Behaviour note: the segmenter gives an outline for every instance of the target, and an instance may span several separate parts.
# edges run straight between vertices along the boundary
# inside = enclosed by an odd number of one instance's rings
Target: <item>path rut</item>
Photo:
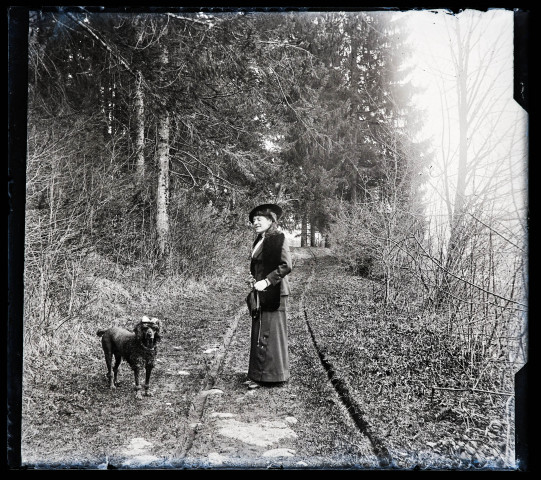
[[[366,425],[359,427],[360,414],[352,415],[351,402],[344,401],[344,392],[334,388],[332,380],[326,378],[328,371],[319,362],[317,346],[311,337],[309,323],[305,322],[304,295],[314,273],[313,257],[304,250],[304,256],[294,255],[294,273],[290,276],[293,293],[290,299],[289,330],[292,377],[286,386],[249,390],[242,384],[246,379],[249,345],[249,317],[243,306],[228,331],[229,335],[223,343],[224,349],[217,357],[205,387],[217,390],[214,395],[204,395],[193,411],[189,444],[182,453],[186,465],[216,468],[240,467],[255,468],[315,468],[348,466],[353,467],[362,457],[367,466],[388,465],[388,456],[379,444],[370,439]],[[304,411],[303,398],[314,394],[302,380],[302,366],[308,360],[318,370],[319,382],[324,385],[326,400],[333,412],[332,417],[322,418]],[[317,447],[323,429],[329,437],[343,437],[342,447],[330,452],[318,452]]]

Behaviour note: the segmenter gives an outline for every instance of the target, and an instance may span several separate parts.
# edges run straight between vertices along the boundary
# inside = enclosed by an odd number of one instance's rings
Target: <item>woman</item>
[[[284,234],[277,229],[277,223],[283,210],[276,204],[264,204],[256,207],[249,213],[249,218],[257,235],[253,245],[250,267],[255,289],[259,297],[261,313],[252,320],[251,343],[248,375],[249,381],[247,382],[249,388],[256,388],[262,384],[275,384],[285,382],[289,379],[288,339],[287,334],[287,300],[290,290],[287,275],[292,271],[292,265],[288,242]]]

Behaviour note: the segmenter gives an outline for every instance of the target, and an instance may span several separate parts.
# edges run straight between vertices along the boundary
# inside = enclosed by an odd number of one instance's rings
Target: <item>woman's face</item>
[[[256,233],[259,234],[266,232],[269,229],[273,222],[268,217],[264,216],[254,216],[253,219],[253,227]]]

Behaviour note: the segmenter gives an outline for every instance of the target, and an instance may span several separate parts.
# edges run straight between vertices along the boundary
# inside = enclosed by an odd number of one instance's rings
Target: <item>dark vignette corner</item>
[[[530,471],[532,467],[529,447],[531,432],[529,426],[532,411],[529,384],[530,375],[531,351],[530,346],[528,354],[529,360],[515,376],[515,453],[519,471]],[[513,96],[515,100],[526,112],[530,113],[529,66],[531,37],[530,20],[530,12],[517,8],[514,12],[514,65]],[[531,340],[531,324],[528,321],[528,336]],[[531,144],[530,146],[530,157],[531,155]],[[531,346],[531,341],[527,342]]]
[[[23,301],[24,227],[26,144],[27,84],[27,57],[28,7],[9,7],[7,11],[8,35],[8,173],[7,178],[8,202],[8,318],[4,328],[6,342],[5,357],[7,394],[6,415],[7,464],[9,468],[21,467],[21,419],[22,387],[23,343]]]

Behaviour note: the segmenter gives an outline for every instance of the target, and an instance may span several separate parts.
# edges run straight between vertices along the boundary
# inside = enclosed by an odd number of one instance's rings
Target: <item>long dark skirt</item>
[[[282,296],[279,309],[271,312],[262,312],[259,319],[252,320],[251,341],[248,378],[257,382],[283,382],[288,380],[290,375],[289,368],[287,325],[287,296]]]

